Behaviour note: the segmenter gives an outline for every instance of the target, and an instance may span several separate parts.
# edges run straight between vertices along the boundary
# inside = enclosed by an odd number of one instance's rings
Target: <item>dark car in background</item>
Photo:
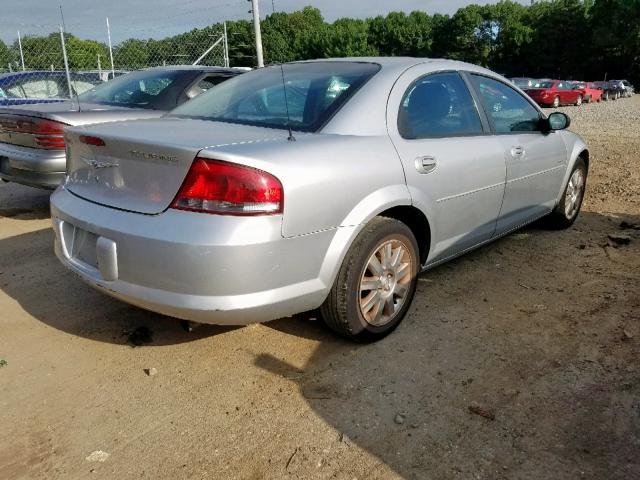
[[[612,80],[608,83],[610,83],[610,88],[618,93],[618,98],[628,98],[634,95],[634,88],[628,80]]]
[[[131,73],[102,84],[70,101],[19,106],[10,108],[0,108],[0,179],[42,188],[55,188],[63,179],[66,171],[64,127],[123,120],[146,119],[160,117],[168,111],[224,81],[244,72],[243,70],[216,67],[196,66],[171,66],[154,68]]]
[[[25,71],[0,74],[0,106],[6,106],[39,103],[61,102],[72,97],[83,93],[104,82],[97,73],[85,73],[71,72],[70,76],[72,92],[70,92],[66,71]]]

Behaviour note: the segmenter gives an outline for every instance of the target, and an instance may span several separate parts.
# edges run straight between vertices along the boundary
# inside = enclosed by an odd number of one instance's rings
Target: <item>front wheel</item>
[[[419,259],[417,242],[411,230],[403,223],[394,219],[383,217],[376,217],[358,235],[345,258],[327,298],[320,310],[324,321],[329,328],[341,335],[358,342],[371,342],[381,339],[393,331],[399,324],[407,313],[415,292],[419,267]]]
[[[587,168],[583,158],[578,158],[571,173],[563,194],[559,202],[549,216],[548,219],[549,226],[556,229],[564,229],[570,227],[575,221],[580,211],[585,191],[587,175]]]

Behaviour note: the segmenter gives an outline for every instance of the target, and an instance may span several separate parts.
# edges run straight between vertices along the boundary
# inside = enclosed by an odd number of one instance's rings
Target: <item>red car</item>
[[[603,89],[598,87],[592,82],[576,82],[574,87],[576,90],[580,90],[583,96],[583,100],[587,103],[596,102],[600,102],[602,98],[604,91]]]
[[[584,98],[582,91],[574,89],[574,84],[570,82],[553,80],[547,81],[540,81],[530,88],[523,90],[537,103],[542,106],[547,106],[558,107],[561,105],[581,105]]]

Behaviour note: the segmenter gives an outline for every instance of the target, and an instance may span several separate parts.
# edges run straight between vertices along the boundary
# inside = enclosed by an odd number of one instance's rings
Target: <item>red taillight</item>
[[[81,135],[79,138],[80,142],[81,142],[88,145],[97,146],[105,146],[105,144],[104,140],[98,137],[92,136]]]
[[[65,146],[63,134],[63,130],[67,125],[63,123],[45,119],[33,118],[20,118],[16,116],[8,116],[0,119],[0,131],[33,135],[37,146],[44,149],[64,149]]]
[[[196,157],[178,193],[171,206],[176,209],[226,215],[265,215],[283,213],[283,188],[281,182],[274,176],[264,171],[236,164]]]

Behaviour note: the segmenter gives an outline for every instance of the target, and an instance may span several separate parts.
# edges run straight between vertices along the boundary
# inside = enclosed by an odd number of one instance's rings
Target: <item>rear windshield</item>
[[[170,87],[181,74],[179,71],[161,71],[145,71],[130,73],[112,80],[82,94],[78,96],[78,100],[82,102],[103,104],[136,108],[145,108],[154,109],[161,103],[165,94],[169,91]]]
[[[363,85],[380,69],[380,65],[369,63],[343,62],[308,62],[275,66],[259,69],[234,78],[211,89],[206,93],[172,111],[171,115],[176,116],[283,129],[290,127],[295,130],[315,132]]]

